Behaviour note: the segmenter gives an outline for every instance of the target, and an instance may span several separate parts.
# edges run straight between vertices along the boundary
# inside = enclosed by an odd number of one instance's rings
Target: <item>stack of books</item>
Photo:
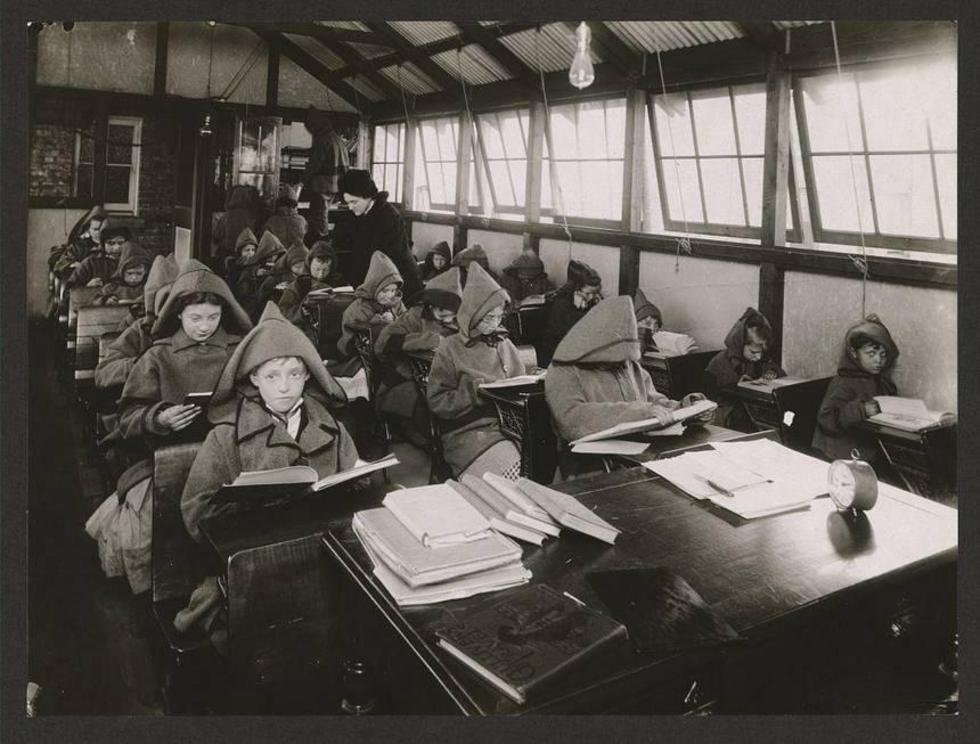
[[[490,522],[447,483],[395,491],[387,495],[381,507],[356,513],[352,521],[352,529],[374,564],[374,573],[400,606],[426,604],[461,598],[527,583],[531,576],[521,563],[521,549],[516,543],[491,528]]]

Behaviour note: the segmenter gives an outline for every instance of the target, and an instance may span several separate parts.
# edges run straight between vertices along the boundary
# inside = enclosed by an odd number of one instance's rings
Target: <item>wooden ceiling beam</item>
[[[398,34],[394,29],[384,22],[367,21],[366,24],[376,33],[386,36],[395,47],[399,55],[398,59],[390,64],[396,64],[400,61],[410,61],[435,83],[440,88],[447,90],[454,90],[459,86],[458,82],[426,54]]]
[[[316,39],[322,45],[341,59],[358,74],[362,75],[383,93],[386,98],[398,100],[401,95],[401,89],[372,67],[364,57],[341,41],[330,36]]]
[[[262,28],[270,32],[279,33],[286,33],[308,37],[320,40],[327,39],[358,43],[371,44],[388,48],[393,48],[389,41],[373,31],[367,31],[329,27],[313,22],[241,22],[221,21],[226,25],[250,28]]]

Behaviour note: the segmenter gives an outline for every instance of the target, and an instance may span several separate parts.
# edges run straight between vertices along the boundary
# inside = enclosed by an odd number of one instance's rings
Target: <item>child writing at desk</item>
[[[436,349],[428,379],[427,396],[430,410],[440,421],[445,459],[457,478],[466,472],[479,477],[487,471],[516,480],[520,473],[520,454],[516,446],[501,431],[492,405],[480,397],[479,384],[526,374],[526,370],[516,348],[501,329],[505,307],[509,299],[507,293],[477,262],[470,264],[457,318],[459,331],[443,340]]]
[[[202,542],[201,521],[213,516],[237,511],[242,507],[232,503],[216,504],[213,499],[217,491],[245,471],[262,471],[297,465],[311,466],[320,478],[353,468],[359,456],[352,438],[343,425],[336,420],[329,409],[346,404],[346,396],[320,360],[314,346],[301,331],[284,318],[275,305],[268,303],[256,327],[242,340],[222,370],[207,414],[213,426],[194,460],[181,497],[181,511],[186,528],[193,539]],[[220,621],[215,624],[222,601],[216,578],[210,575],[194,591],[187,607],[177,614],[173,624],[182,633],[195,626],[208,630],[215,645],[221,647]]]
[[[701,393],[690,393],[680,402],[672,400],[657,391],[648,372],[640,364],[640,344],[632,299],[627,296],[618,296],[601,301],[570,329],[556,349],[545,378],[545,396],[553,418],[554,427],[561,438],[568,442],[621,423],[657,417],[665,427],[673,423],[673,411],[705,398]],[[583,472],[599,465],[595,458],[575,457],[565,450],[558,463],[566,476]],[[693,423],[710,423],[713,410],[689,420]]]
[[[874,397],[880,395],[897,395],[897,388],[892,379],[892,372],[900,351],[888,331],[877,315],[871,314],[863,321],[848,329],[836,375],[830,383],[818,411],[817,424],[813,439],[813,447],[821,452],[829,459],[849,458],[853,449],[859,450],[861,458],[873,463],[879,460],[875,436],[856,427],[860,422],[879,413],[880,408]]]

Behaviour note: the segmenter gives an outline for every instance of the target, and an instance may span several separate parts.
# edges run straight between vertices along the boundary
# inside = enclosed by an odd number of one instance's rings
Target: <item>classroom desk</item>
[[[501,428],[521,443],[521,474],[539,483],[548,484],[552,482],[557,464],[557,438],[551,424],[551,414],[545,398],[543,381],[530,384],[512,387],[480,390],[482,396],[493,403],[497,411]]]
[[[957,512],[894,488],[882,493],[874,510],[854,519],[838,514],[828,498],[816,499],[808,509],[745,522],[710,504],[695,502],[649,472],[634,468],[563,483],[559,488],[572,494],[622,531],[614,547],[569,531],[539,547],[523,544],[524,562],[534,578],[608,613],[586,579],[586,571],[616,567],[664,566],[678,573],[743,636],[743,642],[721,649],[622,657],[591,670],[586,679],[572,674],[546,693],[520,706],[501,694],[437,646],[434,631],[447,612],[464,612],[499,601],[504,592],[420,607],[398,608],[372,573],[370,560],[353,534],[347,516],[332,521],[322,538],[338,569],[334,578],[346,651],[369,666],[379,712],[491,714],[626,712],[684,712],[692,690],[702,689],[721,712],[804,712],[818,707],[819,693],[843,688],[837,667],[883,669],[908,647],[879,640],[902,623],[929,629],[933,645],[948,641],[955,627],[955,575],[957,555]],[[843,712],[835,703],[826,708]]]
[[[650,373],[656,390],[672,399],[679,400],[689,393],[703,391],[704,370],[711,358],[717,354],[717,349],[708,351],[695,351],[688,354],[675,356],[656,356],[642,355],[640,364]]]
[[[885,458],[893,467],[909,490],[920,495],[930,497],[942,497],[957,490],[957,424],[955,420],[935,425],[917,432],[909,432],[876,422],[866,420],[857,425],[874,434]]]
[[[779,442],[779,437],[775,430],[768,429],[752,433],[746,433],[711,424],[685,426],[683,434],[675,436],[647,436],[625,437],[639,441],[648,441],[649,445],[644,451],[636,455],[608,455],[613,461],[631,466],[657,459],[674,456],[695,448],[703,448],[712,442],[745,441],[760,439],[769,439]],[[589,455],[577,455],[585,458]],[[595,457],[605,457],[600,454]]]
[[[722,396],[740,405],[757,430],[771,428],[779,432],[783,444],[804,453],[810,450],[818,409],[832,377],[804,379],[797,383],[772,388],[766,387],[753,388],[741,385],[732,385],[723,389]],[[787,423],[787,413],[792,413],[791,423]]]

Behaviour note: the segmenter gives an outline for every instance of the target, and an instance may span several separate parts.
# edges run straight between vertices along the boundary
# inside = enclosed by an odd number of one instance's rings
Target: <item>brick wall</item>
[[[74,130],[67,126],[48,124],[39,124],[34,127],[30,160],[29,197],[50,197],[63,198],[71,195],[74,151]]]

